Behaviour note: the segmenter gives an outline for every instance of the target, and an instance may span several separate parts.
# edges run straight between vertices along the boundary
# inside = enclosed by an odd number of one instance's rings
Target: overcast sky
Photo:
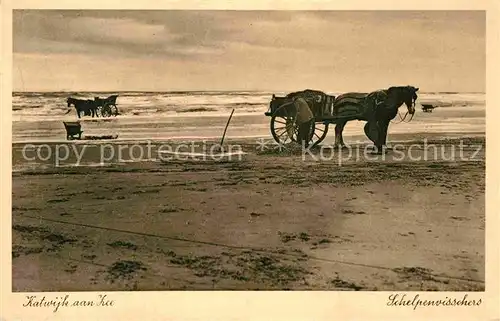
[[[368,91],[395,85],[415,85],[425,91],[485,91],[485,13],[480,11],[307,11],[108,11],[102,10],[64,11],[25,10],[13,12],[13,83],[15,91],[107,91],[238,90],[288,91],[309,88],[327,91]]]

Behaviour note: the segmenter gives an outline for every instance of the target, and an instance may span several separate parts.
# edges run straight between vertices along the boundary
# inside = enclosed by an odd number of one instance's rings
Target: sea
[[[114,94],[118,94],[117,105],[120,113],[117,117],[101,118],[93,118],[86,116],[80,119],[85,136],[114,135],[121,141],[125,141],[214,139],[222,136],[229,116],[234,108],[234,113],[226,134],[227,139],[252,138],[271,138],[270,125],[270,117],[263,115],[269,109],[269,102],[273,94],[281,96],[287,92],[203,91],[184,92],[14,92],[12,98],[12,143],[35,142],[65,142],[66,136],[63,121],[74,121],[78,120],[74,106],[68,114],[66,98],[92,99],[97,96],[103,98]],[[395,123],[390,125],[389,134],[398,133],[409,135],[413,133],[431,133],[446,136],[453,135],[480,135],[485,133],[485,93],[421,92],[417,101],[417,112],[410,123],[401,122],[396,118]],[[346,127],[344,133],[345,141],[348,137],[363,135],[364,122],[352,121]],[[438,107],[431,113],[423,113],[418,104],[430,103]],[[333,129],[325,142],[334,140]],[[401,106],[400,111],[402,116],[405,112],[407,107]],[[340,95],[336,92],[325,92],[331,95]]]

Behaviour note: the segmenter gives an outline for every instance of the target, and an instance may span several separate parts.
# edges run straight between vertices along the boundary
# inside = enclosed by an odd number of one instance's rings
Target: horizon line
[[[109,90],[68,90],[51,91],[47,90],[31,91],[27,91],[13,90],[12,92],[13,94],[18,93],[178,93],[201,92],[267,92],[265,93],[274,92],[288,92],[301,91],[299,90],[240,90],[234,89],[232,90],[160,90],[156,91],[146,90],[115,90],[117,91]],[[486,94],[485,91],[447,91],[421,91],[421,93],[471,93]],[[329,92],[345,92],[343,91],[328,90]],[[328,92],[324,90],[323,90],[319,91]]]

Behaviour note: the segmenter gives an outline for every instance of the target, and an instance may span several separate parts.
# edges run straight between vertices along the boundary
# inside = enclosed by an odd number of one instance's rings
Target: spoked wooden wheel
[[[311,139],[311,143],[312,147],[316,146],[322,142],[326,137],[328,132],[329,124],[327,123],[317,123],[316,122],[314,130],[313,128],[313,134]]]
[[[115,116],[115,118],[118,114],[118,109],[116,105],[112,104],[109,105],[111,111],[111,115]]]
[[[297,141],[297,136],[298,128],[295,122],[295,109],[293,105],[286,105],[278,108],[272,116],[270,125],[271,129],[271,133],[275,141],[279,144],[286,144]]]
[[[298,143],[298,126],[295,119],[295,107],[292,105],[285,105],[278,108],[271,118],[271,132],[274,139],[277,143],[282,145],[287,144],[293,142]],[[314,121],[311,125],[311,130],[310,143],[314,136],[315,126]]]
[[[112,116],[112,109],[110,105],[104,105],[101,110],[101,113],[102,117],[108,117]]]

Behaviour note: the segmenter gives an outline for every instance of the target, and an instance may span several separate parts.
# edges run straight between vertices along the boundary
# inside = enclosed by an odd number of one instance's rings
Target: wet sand
[[[258,150],[253,141],[238,142],[246,153],[241,160],[180,160],[119,163],[111,160],[107,166],[74,166],[54,167],[53,159],[28,166],[21,156],[21,145],[13,146],[13,165],[20,170],[13,173],[13,291],[211,290],[363,290],[484,291],[485,162],[484,137],[466,139],[462,157],[447,161],[438,153],[436,159],[418,159],[425,151],[415,146],[411,158],[396,159],[394,150],[383,156],[344,159],[340,164],[337,158],[317,160],[309,154],[303,161],[301,153],[294,150]],[[431,138],[430,141],[450,151],[458,146],[458,140]],[[99,154],[96,149],[85,156],[88,163],[94,163]],[[410,143],[404,142],[401,150],[408,155]],[[312,155],[321,153],[317,148]]]

